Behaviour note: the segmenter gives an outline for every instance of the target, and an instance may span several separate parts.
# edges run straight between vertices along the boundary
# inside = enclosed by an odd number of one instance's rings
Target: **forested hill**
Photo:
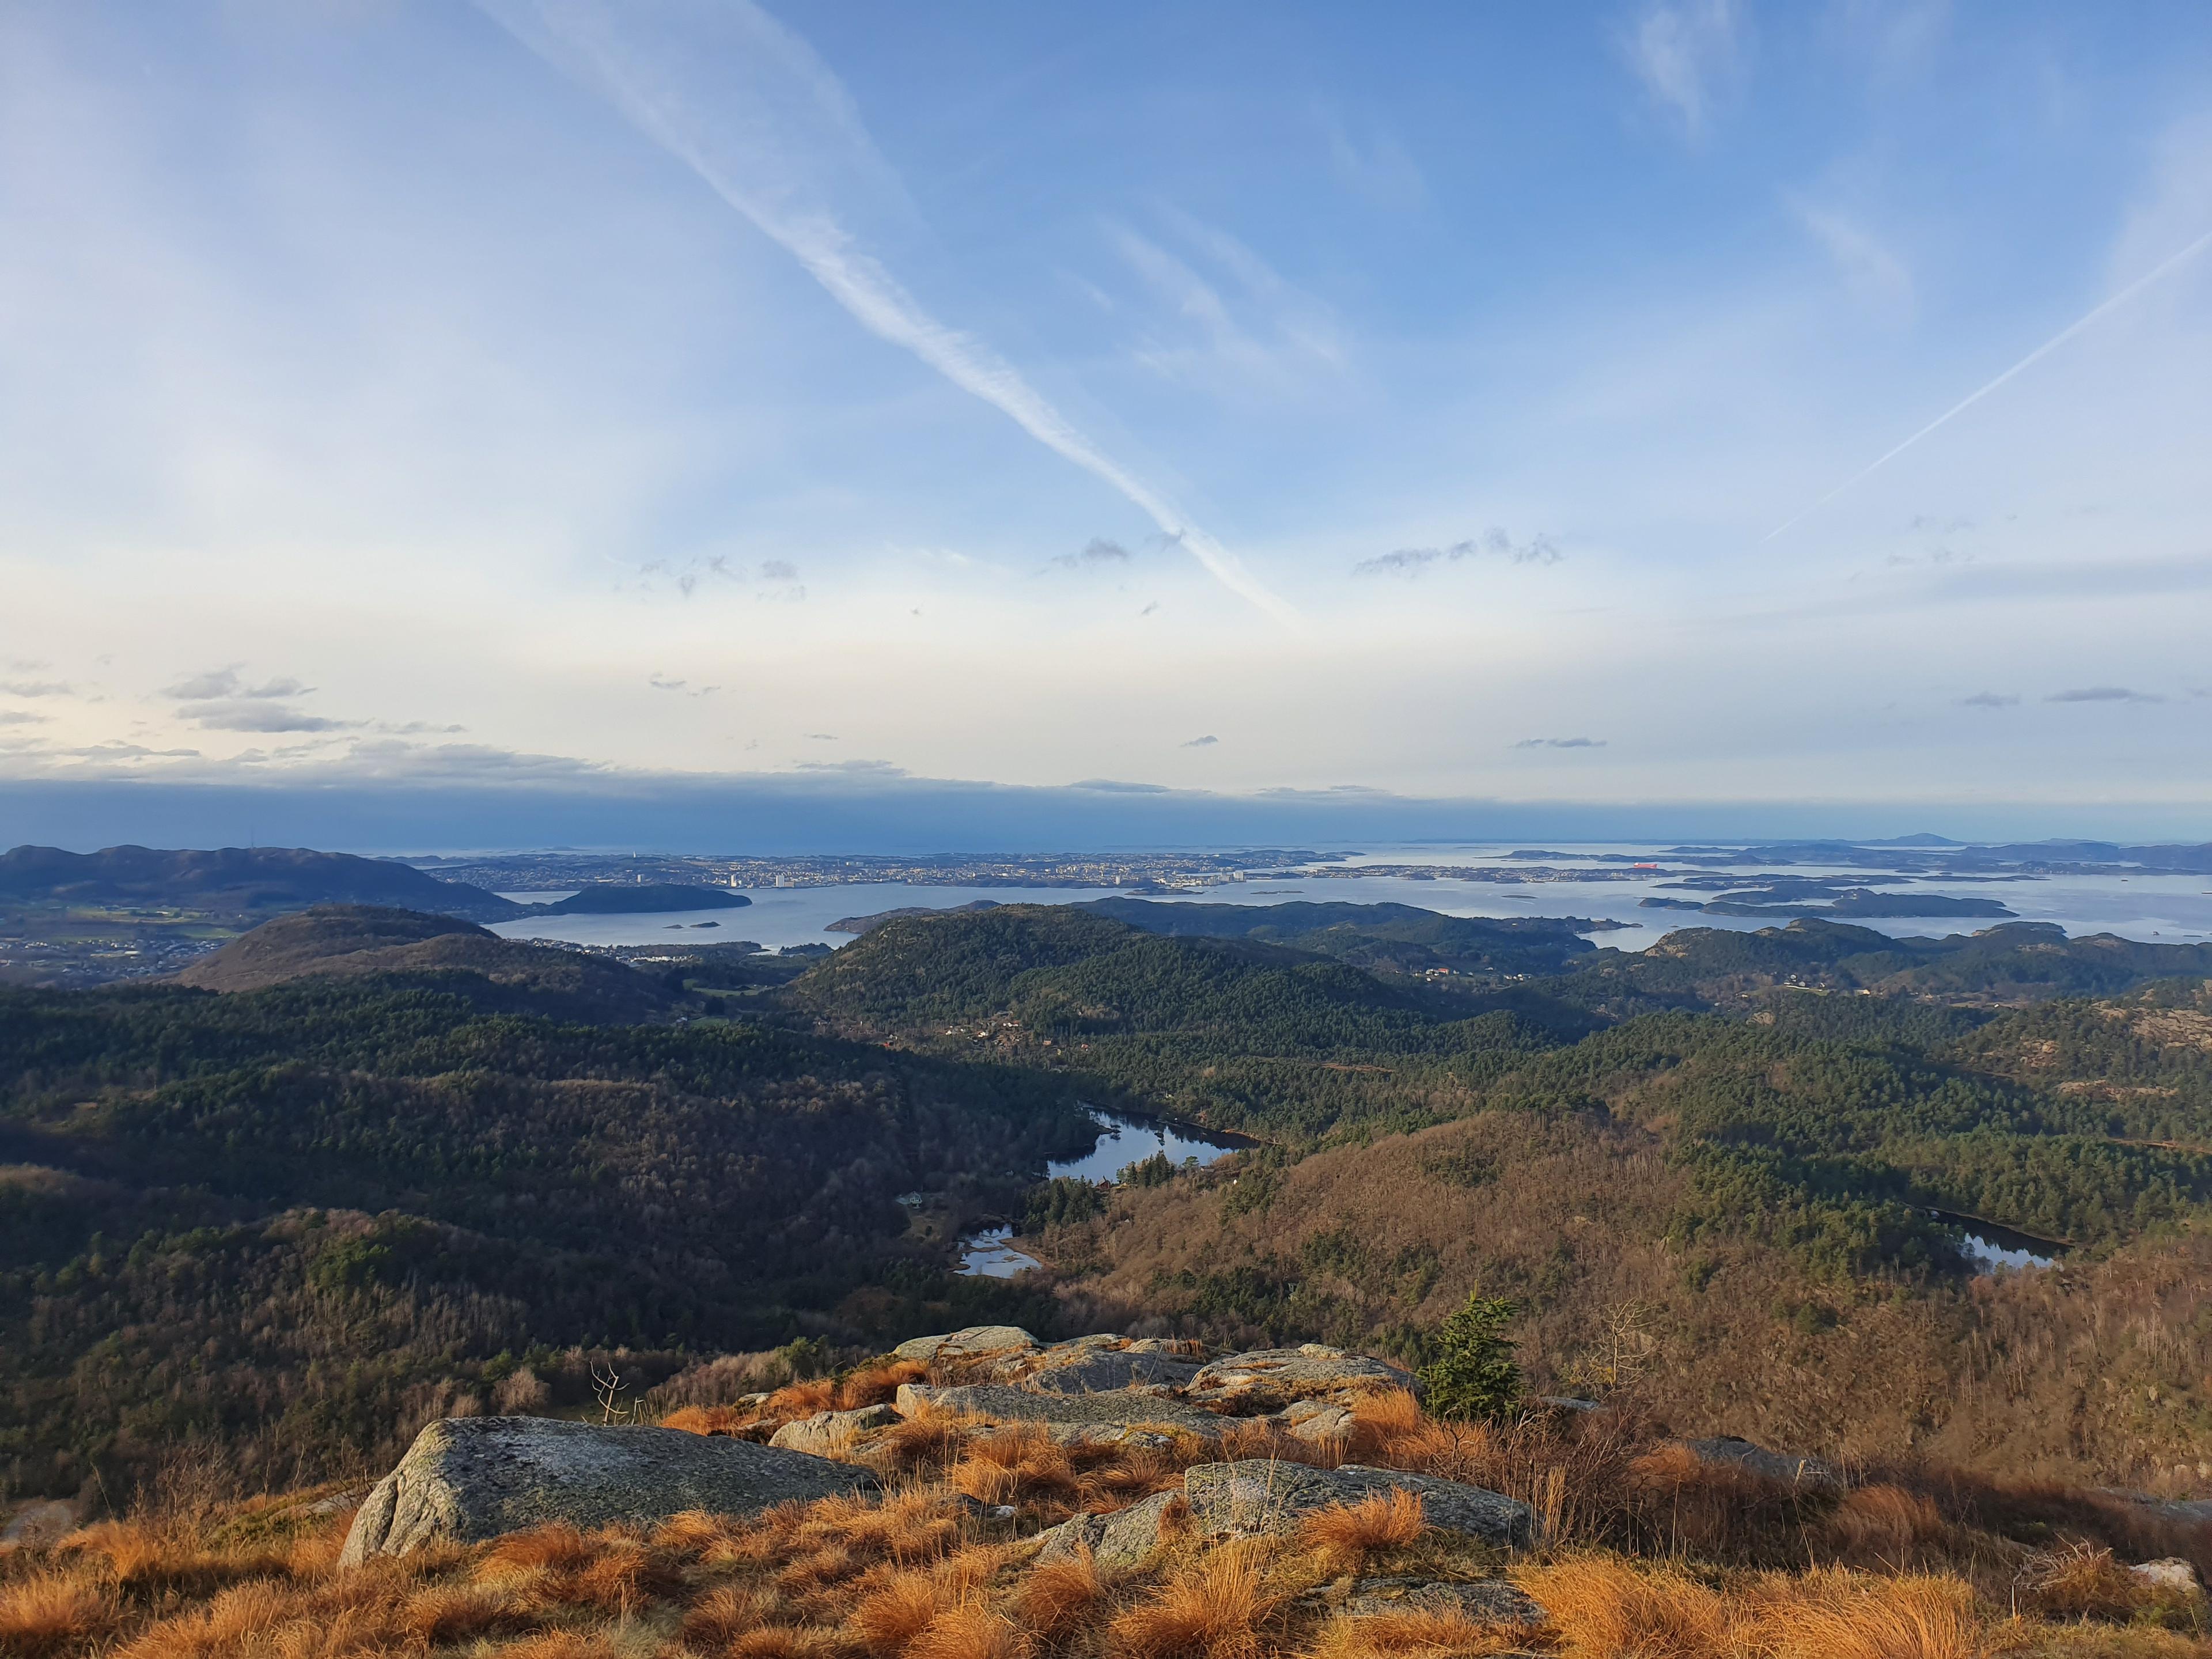
[[[767,1346],[804,1333],[858,1346],[1001,1316],[1143,1322],[1245,1343],[1336,1339],[1419,1358],[1428,1331],[1478,1283],[1527,1306],[1531,1371],[1560,1391],[1612,1389],[1594,1354],[1651,1332],[1668,1408],[1725,1431],[1733,1400],[1808,1400],[1828,1371],[1881,1375],[1912,1329],[1920,1402],[1966,1399],[1966,1372],[2055,1403],[2073,1366],[1989,1323],[2014,1304],[1976,1290],[1952,1214],[1980,1217],[2070,1249],[2063,1281],[2087,1297],[2161,1272],[2160,1330],[2142,1335],[2161,1390],[2212,1374],[2212,1287],[2190,1292],[2187,1243],[2212,1216],[2212,1004],[2203,951],[2014,927],[1919,941],[1820,921],[1748,933],[1692,930],[1644,952],[1567,950],[1556,974],[1363,968],[1339,953],[1352,932],[1426,949],[1468,945],[1442,917],[1256,910],[1248,927],[1330,945],[1155,933],[1084,907],[1007,907],[889,921],[782,987],[710,969],[653,981],[598,958],[500,940],[453,920],[341,907],[273,922],[202,965],[210,984],[0,994],[0,1475],[15,1492],[71,1492],[90,1467],[126,1472],[162,1448],[199,1442],[260,1471],[384,1455],[430,1415],[492,1407],[520,1365],[547,1377],[593,1344],[670,1355]],[[1088,1147],[1078,1099],[1246,1131],[1264,1143],[1205,1173],[1151,1165],[1119,1188],[1036,1181],[1045,1158]],[[987,1216],[1028,1213],[1050,1276],[1006,1289],[949,1278],[949,1236]],[[1834,1449],[1905,1449],[1915,1430],[1878,1389],[1839,1404]],[[2095,1467],[2120,1472],[2179,1432],[2127,1427],[2115,1408]]]
[[[1080,907],[1003,906],[988,910],[886,921],[794,981],[783,994],[787,1005],[831,1030],[1076,1071],[1104,1096],[1222,1127],[1297,1139],[1403,1111],[1431,1090],[1592,1029],[1584,1014],[1501,981],[1489,996],[1449,997],[1402,975],[1386,979],[1330,957],[1246,939],[1173,937],[1147,933]]]
[[[83,905],[173,906],[223,917],[252,919],[322,903],[376,904],[483,921],[508,919],[526,913],[525,908],[479,889],[437,878],[402,863],[301,848],[226,848],[202,851],[117,846],[88,854],[27,844],[0,854],[0,902]]]
[[[830,1320],[844,1340],[884,1327],[944,1285],[942,1249],[913,1250],[899,1194],[926,1190],[1012,1203],[1045,1156],[1088,1146],[1089,1131],[1048,1080],[744,1024],[577,1024],[516,1011],[487,1013],[456,974],[306,977],[231,994],[152,985],[81,993],[0,991],[0,1474],[15,1492],[71,1492],[95,1460],[114,1473],[198,1439],[263,1472],[328,1468],[384,1456],[442,1400],[477,1399],[524,1359],[592,1344],[712,1352],[773,1346]]]
[[[1583,936],[1599,925],[1585,919],[1521,917],[1500,919],[1456,917],[1402,904],[1291,902],[1268,905],[1162,902],[1111,896],[1079,906],[1146,932],[1181,937],[1243,938],[1322,953],[1362,966],[1407,975],[1442,970],[1470,974],[1554,974],[1595,947]]]
[[[253,990],[303,978],[378,975],[461,994],[483,1012],[509,1012],[595,1024],[636,1022],[667,1013],[673,1000],[668,987],[624,964],[571,950],[503,939],[467,922],[392,908],[361,906],[319,907],[266,922],[177,974],[179,984],[224,992]]]

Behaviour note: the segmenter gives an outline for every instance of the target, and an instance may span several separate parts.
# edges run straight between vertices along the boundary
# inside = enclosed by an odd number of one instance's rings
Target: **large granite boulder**
[[[823,1458],[844,1459],[872,1431],[901,1421],[900,1413],[890,1406],[879,1404],[846,1411],[824,1411],[785,1424],[777,1429],[768,1443],[772,1447],[800,1452]]]
[[[1195,1378],[1204,1362],[1188,1352],[1189,1346],[1153,1339],[1133,1340],[1117,1334],[1102,1334],[1050,1345],[1032,1354],[1003,1358],[991,1366],[992,1380],[1011,1383],[1036,1392],[1079,1394],[1119,1389],[1134,1386],[1182,1387]]]
[[[1336,1504],[1353,1505],[1372,1496],[1401,1489],[1419,1497],[1429,1526],[1505,1546],[1526,1545],[1533,1535],[1534,1515],[1528,1505],[1494,1492],[1419,1474],[1348,1464],[1329,1471],[1299,1464],[1256,1459],[1196,1466],[1184,1473],[1186,1498],[1194,1528],[1206,1536],[1248,1536],[1290,1532],[1313,1511]]]
[[[1135,1385],[1182,1386],[1194,1378],[1204,1361],[1197,1345],[1103,1333],[1046,1345],[1019,1327],[975,1327],[946,1334],[912,1339],[892,1350],[895,1357],[930,1364],[941,1380],[977,1384],[1008,1384],[1047,1393],[1077,1394],[1118,1389]]]
[[[938,1387],[911,1383],[900,1386],[896,1408],[907,1417],[932,1412],[980,1418],[1000,1423],[1040,1423],[1055,1441],[1095,1443],[1165,1443],[1174,1431],[1193,1434],[1209,1443],[1218,1443],[1224,1427],[1222,1419],[1185,1405],[1164,1394],[1136,1389],[1084,1394],[1043,1394],[1000,1383]]]
[[[340,1557],[342,1565],[410,1552],[432,1541],[474,1542],[555,1522],[586,1528],[613,1523],[653,1524],[690,1509],[742,1516],[793,1499],[809,1499],[874,1488],[876,1478],[864,1469],[791,1450],[659,1428],[600,1426],[548,1419],[498,1417],[441,1419],[424,1429],[398,1466],[372,1489],[357,1513]]]
[[[1042,1346],[1036,1338],[1024,1328],[1009,1326],[970,1327],[952,1333],[911,1339],[898,1345],[892,1352],[894,1358],[933,1364],[978,1361],[996,1361],[1005,1358],[1036,1352]]]
[[[1156,1493],[1120,1511],[1107,1515],[1080,1514],[1037,1535],[1044,1545],[1036,1559],[1038,1565],[1075,1556],[1086,1547],[1097,1568],[1109,1576],[1139,1569],[1162,1548],[1186,1511],[1182,1493],[1169,1491]]]
[[[1214,1409],[1255,1415],[1278,1411],[1300,1400],[1324,1400],[1341,1404],[1379,1389],[1402,1389],[1419,1392],[1413,1375],[1385,1362],[1316,1343],[1297,1347],[1251,1352],[1224,1357],[1201,1368],[1185,1389],[1187,1397]]]

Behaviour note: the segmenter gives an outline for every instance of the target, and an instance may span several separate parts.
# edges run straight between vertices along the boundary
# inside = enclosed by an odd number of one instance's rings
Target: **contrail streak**
[[[801,40],[747,0],[715,7],[710,22],[745,36],[722,76],[687,99],[684,82],[706,73],[702,54],[670,43],[660,52],[618,24],[596,0],[477,0],[481,9],[542,57],[610,101],[637,128],[691,168],[727,203],[790,253],[864,328],[909,351],[957,386],[999,409],[1037,441],[1119,491],[1229,589],[1284,624],[1299,625],[1297,613],[1166,498],[1094,445],[1007,362],[982,343],[939,321],[851,234],[832,207],[823,174],[876,169],[875,159],[842,88]]]
[[[2212,232],[2208,232],[2114,294],[2037,349],[1875,460],[1863,470],[1767,533],[1760,541],[1770,541],[1838,498],[1907,449],[2051,353],[2096,320],[2212,243]]]

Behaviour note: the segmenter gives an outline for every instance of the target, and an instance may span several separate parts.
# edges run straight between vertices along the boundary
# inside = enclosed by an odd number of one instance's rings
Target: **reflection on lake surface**
[[[1938,1219],[1960,1228],[1963,1250],[1978,1273],[1988,1273],[2001,1270],[2051,1267],[2063,1246],[1981,1219],[1937,1211],[1930,1212]]]
[[[1202,1133],[1165,1121],[1092,1109],[1091,1115],[1101,1124],[1103,1133],[1091,1152],[1079,1158],[1048,1163],[1048,1176],[1110,1182],[1127,1165],[1164,1153],[1170,1162],[1178,1165],[1191,1158],[1202,1166],[1212,1164],[1236,1149],[1236,1143],[1204,1137]]]
[[[1206,1166],[1237,1150],[1237,1144],[1163,1121],[1090,1108],[1102,1133],[1091,1151],[1078,1158],[1051,1161],[1047,1166],[1048,1176],[1111,1182],[1126,1167],[1163,1153],[1178,1166],[1188,1159]],[[1000,1224],[963,1238],[960,1273],[970,1275],[1007,1278],[1042,1264],[1011,1245],[1012,1226]]]
[[[966,1275],[1009,1279],[1024,1271],[1041,1266],[1037,1261],[1011,1246],[1012,1226],[1003,1225],[983,1231],[964,1240],[959,1272]]]

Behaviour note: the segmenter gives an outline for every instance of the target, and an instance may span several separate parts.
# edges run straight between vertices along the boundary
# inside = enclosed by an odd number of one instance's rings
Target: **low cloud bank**
[[[2157,805],[2051,810],[2029,803],[1940,810],[1911,804],[1579,803],[1419,799],[1352,786],[1239,796],[1103,780],[1049,788],[896,776],[866,765],[854,769],[696,777],[584,769],[549,761],[489,776],[456,770],[368,778],[334,772],[264,781],[16,778],[0,787],[0,847],[30,842],[88,850],[123,842],[187,847],[285,843],[373,854],[555,847],[768,854],[988,852],[1273,845],[1342,851],[1431,841],[1438,862],[1465,858],[1454,846],[1493,842],[1534,848],[1574,841],[1692,842],[1817,836],[1881,836],[1922,830],[1984,840],[2076,834],[2199,841],[2207,832],[2202,811]]]

